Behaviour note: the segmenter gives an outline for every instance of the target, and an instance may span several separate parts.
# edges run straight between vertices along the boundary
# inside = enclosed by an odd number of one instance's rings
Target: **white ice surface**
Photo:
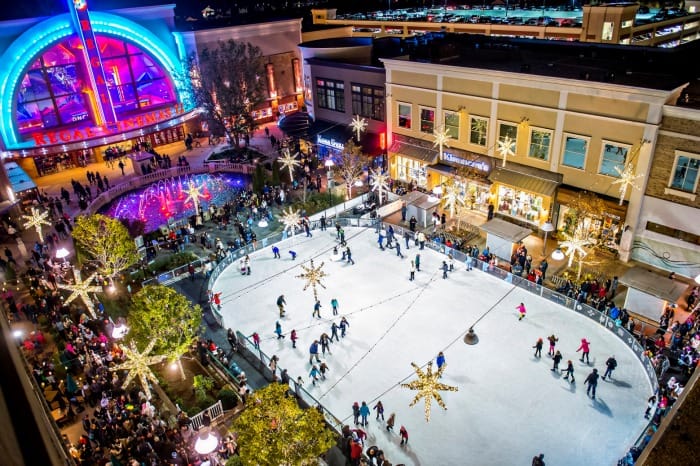
[[[346,234],[356,265],[332,261],[329,253],[335,243],[335,231],[315,232],[313,238],[298,236],[280,244],[282,259],[274,259],[270,247],[251,255],[252,276],[242,276],[236,265],[229,267],[216,282],[214,292],[221,291],[225,324],[250,336],[256,330],[262,338],[261,349],[268,355],[276,354],[293,379],[302,374],[306,389],[339,418],[352,425],[352,402],[365,400],[371,407],[380,398],[385,406],[385,417],[396,412],[395,433],[389,433],[371,414],[366,445],[378,445],[393,464],[420,465],[529,465],[533,455],[544,452],[547,465],[610,465],[623,455],[647,424],[642,415],[652,390],[641,364],[620,340],[601,326],[563,307],[479,271],[468,271],[459,263],[446,281],[440,277],[441,255],[428,249],[421,251],[421,270],[413,283],[408,280],[410,259],[419,248],[401,249],[407,259],[400,260],[393,250],[379,251],[373,229],[346,228]],[[442,382],[459,387],[459,392],[441,392],[448,409],[444,411],[433,401],[430,423],[424,420],[423,402],[409,408],[415,393],[397,385],[414,379],[410,362],[423,366],[441,351],[445,352],[447,367]],[[330,334],[331,313],[330,299],[338,298],[340,315],[346,315],[351,325],[345,338],[331,346],[332,355],[322,357],[331,368],[327,380],[312,386],[309,378],[308,347],[323,332]],[[310,288],[303,292],[304,280],[295,277],[311,257],[328,275],[319,291],[322,319],[312,318],[313,296]],[[554,332],[559,338],[558,348],[565,358],[559,366],[565,368],[567,358],[574,361],[576,382],[573,386],[552,371],[546,337]],[[587,398],[583,381],[594,366],[602,376],[607,358],[614,353],[619,364],[611,382],[599,380],[597,400]],[[281,321],[285,335],[295,328],[300,338],[294,350],[288,338],[277,341],[274,331],[279,315],[275,300],[282,293],[287,298],[287,315]],[[473,347],[461,341],[471,324],[502,298],[501,302],[474,327],[480,341]],[[591,342],[591,366],[581,363],[575,351],[584,337]],[[534,358],[532,347],[539,336],[546,340],[541,360]],[[403,424],[410,434],[408,447],[399,446],[398,429]],[[518,322],[515,306],[524,301],[528,317]],[[299,253],[296,261],[290,261],[289,248]]]

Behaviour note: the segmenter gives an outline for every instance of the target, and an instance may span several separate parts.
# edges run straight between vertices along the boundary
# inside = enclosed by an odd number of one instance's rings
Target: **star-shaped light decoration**
[[[39,237],[40,243],[44,241],[42,229],[42,225],[52,225],[46,219],[49,214],[47,211],[43,212],[38,209],[31,207],[30,214],[21,216],[28,221],[24,223],[24,227],[27,229],[34,227]]]
[[[381,205],[384,191],[389,191],[388,183],[389,175],[385,173],[378,169],[378,170],[371,169],[371,173],[372,183],[371,181],[372,191],[377,192],[379,200],[378,204]]]
[[[434,139],[433,147],[439,147],[439,159],[442,160],[443,156],[443,150],[444,146],[449,147],[449,142],[451,138],[448,131],[444,125],[433,131]]]
[[[424,408],[426,422],[430,421],[432,399],[434,398],[440,407],[446,410],[447,408],[439,392],[442,391],[450,391],[454,392],[459,391],[457,387],[447,385],[438,381],[446,368],[446,364],[439,368],[437,372],[432,372],[432,361],[428,363],[426,373],[415,363],[411,363],[418,379],[408,383],[402,383],[401,387],[407,388],[418,391],[412,402],[408,405],[411,407],[419,402],[423,397],[425,403]]]
[[[301,267],[305,272],[295,277],[297,278],[301,278],[307,281],[303,289],[304,292],[311,285],[313,292],[315,300],[318,300],[317,289],[317,285],[325,289],[326,288],[321,281],[321,280],[328,275],[322,270],[324,263],[323,261],[318,267],[313,266],[315,265],[312,258],[308,267],[302,264]]]
[[[154,347],[156,340],[153,338],[143,352],[139,352],[137,346],[134,341],[131,341],[128,346],[121,347],[127,360],[120,364],[111,368],[110,371],[114,371],[127,370],[128,372],[123,384],[124,389],[138,376],[141,385],[148,400],[150,400],[152,396],[148,382],[158,383],[157,379],[149,367],[150,366],[159,363],[165,359],[165,355],[155,355],[151,356],[150,354]]]
[[[193,204],[193,206],[195,213],[195,219],[199,224],[199,199],[205,196],[201,191],[203,186],[197,186],[193,180],[189,180],[187,187],[184,191],[187,195],[185,202],[186,203],[191,200]]]
[[[88,293],[93,293],[102,291],[102,287],[91,285],[97,273],[91,275],[87,280],[83,281],[79,269],[73,268],[74,284],[58,284],[59,288],[71,291],[71,293],[64,303],[67,305],[80,296],[89,313],[93,319],[97,318],[93,302]]]
[[[450,213],[450,218],[454,216],[456,208],[465,206],[465,197],[461,187],[456,184],[452,178],[451,180],[443,185],[442,197],[443,209],[449,209]]]
[[[502,158],[502,167],[506,166],[507,157],[515,155],[515,145],[516,141],[512,139],[507,135],[503,140],[498,140],[498,151]]]
[[[298,210],[293,210],[292,207],[288,207],[287,210],[283,210],[283,215],[281,216],[281,220],[284,225],[284,231],[291,230],[291,235],[294,236],[296,227],[301,220],[300,211]]]
[[[613,185],[618,184],[620,185],[619,190],[620,197],[619,200],[619,205],[622,205],[627,191],[627,188],[631,186],[633,188],[639,190],[641,189],[639,185],[634,181],[639,178],[643,176],[642,174],[636,175],[634,173],[634,167],[632,163],[628,163],[622,171],[616,165],[614,168],[617,172],[620,178],[612,182]]]
[[[571,267],[577,255],[580,261],[588,254],[583,247],[594,244],[594,242],[590,237],[579,235],[571,236],[565,233],[562,233],[566,240],[558,243],[561,249],[566,249],[565,254],[569,259],[568,263],[568,267]]]
[[[278,161],[283,166],[281,167],[289,170],[290,178],[290,182],[294,183],[293,182],[293,172],[295,167],[300,166],[300,162],[296,159],[296,155],[292,156],[288,148],[284,148],[282,157],[278,157]]]
[[[361,133],[364,132],[368,124],[366,119],[356,115],[354,119],[351,122],[349,126],[356,132],[356,137],[359,144]]]

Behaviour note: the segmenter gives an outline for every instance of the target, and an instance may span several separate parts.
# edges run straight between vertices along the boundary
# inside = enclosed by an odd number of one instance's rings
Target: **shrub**
[[[238,397],[237,393],[232,390],[224,388],[219,391],[217,398],[222,402],[222,406],[224,410],[228,410],[232,409],[236,407],[238,403]]]

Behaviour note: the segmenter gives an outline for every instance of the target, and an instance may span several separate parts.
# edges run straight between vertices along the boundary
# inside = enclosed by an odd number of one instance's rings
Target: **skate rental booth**
[[[627,271],[619,280],[619,283],[628,287],[624,307],[635,314],[658,321],[667,306],[676,303],[683,295],[687,289],[688,285],[665,276],[639,267],[635,267]]]
[[[495,218],[478,227],[486,233],[486,244],[491,253],[495,254],[498,258],[510,262],[511,256],[522,240],[534,232],[529,229],[513,224],[501,219]]]
[[[409,219],[413,216],[415,216],[420,226],[426,228],[431,224],[433,212],[436,212],[440,202],[439,198],[437,198],[419,191],[412,191],[402,196],[401,201],[405,204],[407,209],[406,218]]]

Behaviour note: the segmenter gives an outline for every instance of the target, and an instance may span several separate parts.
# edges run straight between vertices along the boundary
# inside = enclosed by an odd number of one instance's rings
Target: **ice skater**
[[[416,268],[415,263],[416,262],[412,261],[410,263],[410,271],[409,280],[412,281],[415,279],[415,274]]]
[[[355,263],[353,259],[352,260],[352,255],[351,251],[349,247],[346,247],[345,254],[347,258],[347,263],[352,263],[350,264],[355,265]]]
[[[526,315],[526,309],[524,305],[525,304],[521,302],[515,309],[518,310],[519,314],[519,319],[517,320],[521,321]]]
[[[281,325],[279,321],[277,321],[275,325],[275,332],[277,335],[277,339],[284,339],[285,337],[285,335],[283,334]]]
[[[421,261],[420,254],[416,254],[414,261],[415,261],[416,271],[420,272],[420,265]]]
[[[383,245],[384,238],[383,234],[383,230],[380,230],[378,233],[378,238],[377,242],[381,251],[385,250],[384,246]]]
[[[245,275],[251,275],[251,272],[250,259],[248,255],[246,255],[244,259],[243,265],[245,270]]]
[[[586,395],[590,395],[592,391],[592,399],[595,400],[596,396],[596,389],[598,381],[599,375],[597,369],[594,368],[590,374],[587,377],[583,383],[588,385]]]
[[[381,400],[377,401],[377,402],[373,408],[373,410],[376,410],[376,419],[378,422],[381,416],[382,422],[384,419],[384,408],[382,403]]]
[[[272,251],[275,259],[276,258],[281,258],[280,253],[280,252],[279,248],[275,245],[272,246]]]
[[[411,248],[409,248],[409,243],[411,235],[410,235],[408,231],[404,231],[403,237],[405,241],[405,246],[407,250]]]
[[[368,424],[368,418],[370,414],[370,410],[368,406],[365,401],[363,401],[360,408],[361,424],[365,428]]]
[[[298,338],[297,333],[295,329],[293,329],[290,334],[290,339],[292,343],[292,347],[295,348],[296,348],[296,343]]]
[[[566,374],[563,378],[569,381],[569,377],[571,377],[570,382],[570,383],[574,383],[575,381],[573,364],[571,360],[567,360],[567,367],[561,372]]]
[[[321,375],[316,365],[313,365],[311,370],[309,374],[309,378],[312,380],[312,384],[315,386],[317,381],[318,381],[319,376]]]
[[[444,355],[442,351],[440,352],[439,352],[436,359],[436,364],[439,371],[446,363],[446,360]]]
[[[318,350],[319,342],[315,339],[311,345],[310,344],[309,352],[310,356],[309,357],[309,364],[313,364],[313,359],[315,358],[317,363],[318,362],[322,362],[321,361],[318,355]]]
[[[547,338],[549,342],[549,349],[548,353],[550,356],[554,356],[555,352],[555,346],[558,339],[554,334],[553,334],[548,337]]]
[[[360,412],[359,402],[354,402],[352,406],[353,417],[354,425],[356,426],[359,424]]]
[[[558,349],[553,357],[553,367],[551,371],[555,372],[559,371],[559,364],[563,358],[563,357]]]
[[[611,378],[612,372],[616,369],[617,365],[617,362],[614,355],[612,355],[606,362],[606,370],[603,376],[602,375],[602,380],[606,380],[606,378],[612,379]]]
[[[277,301],[276,301],[279,311],[280,318],[282,318],[285,316],[285,312],[284,307],[286,305],[286,301],[284,295],[280,295],[277,299]]]
[[[443,279],[447,279],[448,271],[448,265],[446,261],[443,261],[442,264],[441,268],[443,273],[442,276]]]
[[[322,353],[325,358],[325,354],[327,350],[329,352],[328,353],[332,355],[329,348],[330,344],[330,339],[327,333],[323,333],[320,337],[320,340],[322,352]]]
[[[326,376],[325,375],[329,370],[329,368],[325,362],[324,360],[319,366],[319,370],[321,374],[321,378],[322,380],[326,380]]]
[[[402,425],[399,432],[401,439],[400,445],[403,445],[408,443],[408,433],[406,428]]]
[[[261,348],[260,347],[260,337],[258,333],[256,332],[254,332],[251,336],[252,340],[253,338],[254,347],[257,349]]]
[[[341,337],[344,338],[346,334],[346,332],[350,325],[345,316],[343,316],[340,322],[339,327],[341,331]]]
[[[317,318],[321,318],[320,314],[321,304],[319,300],[317,299],[314,305],[314,308],[312,313],[312,317],[316,316]]]
[[[331,302],[330,302],[332,309],[333,315],[338,315],[338,301],[336,298],[332,298]]]
[[[336,341],[339,341],[338,334],[338,325],[334,322],[332,322],[331,329],[332,332],[331,337],[331,341],[332,341],[334,337]]]
[[[448,260],[449,270],[451,273],[454,269],[454,258],[451,252],[448,255]]]
[[[296,251],[290,250],[288,251],[291,256],[291,259],[294,260],[296,259],[297,255]]]
[[[584,362],[584,357],[586,360],[586,364],[590,364],[589,356],[590,348],[590,342],[588,341],[584,338],[581,339],[581,344],[577,350],[575,351],[577,352],[582,351],[582,354],[580,360],[582,362]]]
[[[393,431],[394,426],[395,422],[395,413],[391,413],[386,423],[386,427],[387,431]]]
[[[401,252],[401,248],[400,243],[398,240],[396,243],[396,255],[403,259],[404,257],[402,253]]]
[[[541,353],[543,345],[543,339],[539,337],[536,343],[533,347],[534,348],[535,348],[534,356],[539,358],[540,356],[541,358]]]

